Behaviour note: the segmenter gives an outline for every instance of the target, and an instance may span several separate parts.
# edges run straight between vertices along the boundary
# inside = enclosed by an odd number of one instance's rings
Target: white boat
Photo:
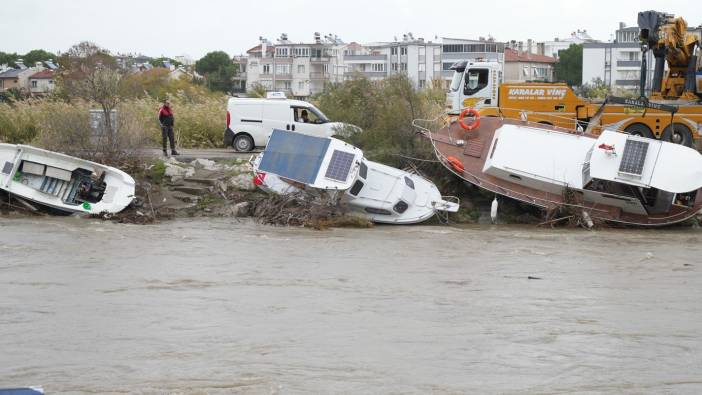
[[[127,207],[135,198],[135,181],[130,175],[116,168],[58,153],[25,145],[0,144],[0,189],[28,201],[67,213],[83,213],[96,214],[105,212],[116,213]]]
[[[293,194],[315,198],[320,190],[329,190],[342,192],[339,200],[353,213],[380,223],[405,224],[418,223],[429,219],[438,211],[456,212],[459,207],[458,202],[444,200],[435,185],[421,176],[364,159],[362,150],[336,139],[307,136],[275,129],[265,150],[251,161],[254,172],[254,183],[266,192],[284,195]]]
[[[445,167],[464,180],[485,190],[548,210],[567,207],[586,213],[589,218],[610,222],[642,226],[661,226],[682,222],[698,214],[702,209],[702,156],[695,150],[682,145],[605,130],[598,136],[549,126],[493,117],[483,118],[476,129],[467,132],[455,123],[434,132],[421,128],[426,136],[432,140],[437,156]]]
[[[382,223],[409,224],[422,222],[434,216],[437,211],[457,212],[459,208],[458,198],[454,198],[455,201],[444,200],[436,186],[430,181],[419,175],[364,159],[357,178],[352,187],[347,190],[342,200],[355,212],[364,215],[374,222]]]

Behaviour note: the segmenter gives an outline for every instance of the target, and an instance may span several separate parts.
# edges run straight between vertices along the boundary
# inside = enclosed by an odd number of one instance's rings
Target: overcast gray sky
[[[223,50],[231,55],[240,54],[257,44],[259,35],[274,41],[284,31],[293,42],[311,41],[315,31],[335,34],[347,42],[391,41],[407,32],[429,40],[439,37],[475,38],[490,35],[500,41],[533,39],[540,41],[567,36],[576,29],[586,29],[595,39],[608,40],[620,21],[634,26],[638,11],[653,9],[682,15],[693,26],[702,23],[699,0],[613,0],[563,1],[495,0],[490,1],[346,0],[341,2],[312,0],[261,1],[191,0],[3,0],[0,27],[0,51],[24,53],[32,49],[40,48],[52,51],[65,50],[75,43],[86,40],[91,41],[114,52],[139,52],[151,56],[187,54],[196,59],[213,50]]]

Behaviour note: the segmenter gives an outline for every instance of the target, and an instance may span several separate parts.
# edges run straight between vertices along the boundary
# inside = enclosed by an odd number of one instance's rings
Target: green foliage
[[[155,161],[149,170],[148,175],[152,182],[156,184],[161,184],[165,176],[166,166],[164,161],[159,159]]]
[[[5,64],[9,65],[10,66],[14,66],[15,63],[17,59],[18,59],[22,57],[16,53],[7,53],[0,51],[0,65]]]
[[[29,66],[33,66],[37,62],[42,62],[47,61],[51,59],[56,59],[56,55],[50,52],[40,49],[29,51],[29,52],[22,57],[25,65]]]
[[[556,80],[565,82],[571,86],[579,86],[582,82],[582,58],[583,46],[579,44],[571,44],[567,49],[559,51],[559,60],[555,65],[555,76]]]
[[[234,85],[233,78],[238,74],[238,66],[234,64],[228,54],[222,51],[215,51],[207,54],[202,58],[196,62],[195,67],[196,71],[204,76],[208,88],[214,91],[218,91],[228,93],[232,91]]]
[[[156,67],[165,67],[164,61],[167,62],[176,67],[179,67],[183,65],[182,63],[178,61],[168,57],[160,57],[152,60],[151,64],[155,66]]]
[[[33,109],[29,102],[18,102],[14,103],[0,103],[0,142],[15,144],[30,142],[36,137],[39,131],[39,124],[38,120],[39,116]]]
[[[606,96],[611,94],[612,92],[609,86],[605,85],[603,80],[600,77],[588,83],[584,84],[575,91],[577,95],[587,99],[604,99]]]
[[[256,83],[251,86],[251,88],[247,93],[248,96],[254,98],[265,98],[267,90],[264,86],[259,83]]]

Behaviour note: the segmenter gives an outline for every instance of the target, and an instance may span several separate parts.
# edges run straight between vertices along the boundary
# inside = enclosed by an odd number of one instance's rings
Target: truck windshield
[[[456,91],[459,89],[461,81],[463,74],[463,72],[461,72],[455,71],[453,77],[450,87],[451,92],[452,91]]]

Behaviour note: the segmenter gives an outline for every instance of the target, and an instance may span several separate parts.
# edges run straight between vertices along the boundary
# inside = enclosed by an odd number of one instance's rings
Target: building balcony
[[[344,62],[355,63],[369,63],[375,61],[383,61],[383,62],[387,61],[387,55],[345,55],[344,58]]]
[[[329,73],[321,72],[310,72],[309,77],[310,79],[317,80],[323,80],[331,78]]]
[[[349,72],[345,72],[344,75],[345,78],[351,78],[357,75],[363,76],[363,77],[371,79],[374,78],[383,78],[387,77],[388,73],[386,72],[372,72],[364,71],[366,72],[358,71],[353,71]]]
[[[330,61],[330,57],[326,56],[324,57],[311,57],[310,60],[311,63],[329,63]]]
[[[641,66],[641,61],[637,60],[618,60],[617,63],[617,67],[635,67],[640,68]]]

